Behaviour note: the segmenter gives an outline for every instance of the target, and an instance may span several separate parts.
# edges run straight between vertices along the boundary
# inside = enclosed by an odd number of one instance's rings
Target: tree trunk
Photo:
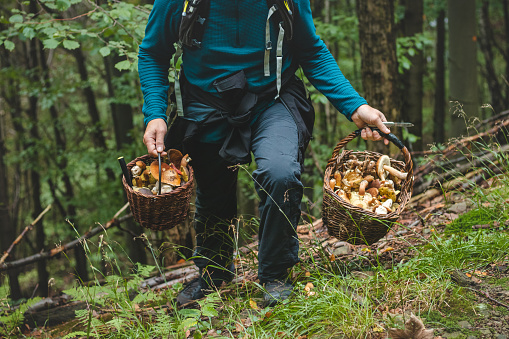
[[[506,65],[505,72],[506,73],[505,77],[506,81],[509,81],[509,40],[508,42],[509,36],[509,0],[504,0],[503,3],[504,20],[505,38],[506,36],[505,43],[505,61]],[[509,108],[509,86],[506,82],[505,89],[505,108]]]
[[[362,80],[364,91],[364,95],[370,105],[381,110],[385,115],[389,121],[398,121],[400,116],[398,94],[397,89],[398,73],[394,27],[394,5],[393,0],[368,0],[362,1],[358,0],[356,4],[357,13],[359,20],[359,34],[361,61]],[[383,151],[385,147],[382,142],[368,144],[370,149],[376,151]],[[394,128],[393,133],[399,133]]]
[[[445,98],[445,34],[445,10],[440,10],[437,20],[436,56],[435,75],[435,97],[433,121],[434,128],[433,129],[433,142],[442,143],[445,141],[445,119],[446,113],[445,109],[446,105]]]
[[[490,102],[496,114],[503,111],[505,107],[504,98],[502,87],[499,81],[497,72],[494,65],[494,55],[492,47],[492,44],[495,40],[493,31],[489,16],[489,2],[485,0],[482,3],[481,11],[480,30],[480,35],[479,44],[485,60],[484,64],[485,68],[483,74],[486,79],[490,93]]]
[[[9,207],[9,201],[7,185],[7,179],[8,175],[4,160],[4,157],[7,153],[4,143],[4,125],[3,116],[0,114],[0,195],[0,231],[3,235],[0,240],[0,247],[2,254],[6,251],[15,238],[16,228],[11,222]],[[13,300],[18,300],[22,297],[19,283],[17,270],[9,272],[9,276],[10,298]],[[10,256],[11,259],[15,258],[14,249]]]
[[[452,137],[458,137],[467,133],[467,123],[465,119],[479,116],[479,102],[478,95],[476,45],[476,11],[475,0],[448,0],[448,7],[449,39],[449,90],[450,101],[454,102],[456,106],[452,108],[451,125],[450,132]]]
[[[60,169],[61,177],[64,187],[63,194],[65,199],[67,208],[66,210],[62,211],[62,218],[70,220],[74,225],[76,216],[76,207],[73,202],[75,197],[73,186],[71,179],[68,174],[67,167],[68,162],[65,153],[67,148],[65,135],[65,131],[61,126],[57,110],[54,104],[49,107],[50,114],[53,121],[53,129],[55,137],[55,142],[57,155],[55,158],[58,162],[58,168]],[[88,281],[89,279],[87,267],[87,260],[85,251],[82,246],[79,246],[74,249],[74,253],[76,264],[75,270],[77,275],[81,278],[82,281]],[[41,63],[41,67],[43,72],[43,79],[45,86],[49,88],[51,85],[49,68],[45,61],[46,59],[42,43],[39,41],[39,50]],[[58,186],[58,182],[51,186]],[[56,197],[56,191],[52,194]]]
[[[418,136],[421,139],[413,145],[413,150],[422,151],[424,147],[423,140],[422,126],[423,121],[422,112],[423,83],[424,63],[424,58],[422,50],[415,49],[415,53],[413,56],[409,55],[408,57],[411,63],[411,68],[404,71],[402,78],[403,89],[402,104],[405,114],[404,120],[414,123],[414,127],[410,129],[410,132]],[[423,0],[406,0],[405,16],[403,22],[403,34],[407,37],[411,37],[423,32]]]
[[[38,118],[37,114],[38,108],[38,99],[37,95],[33,94],[28,97],[29,107],[27,112],[29,118],[32,122],[29,131],[30,137],[26,143],[26,149],[32,149],[30,162],[38,164],[40,161],[38,148],[34,142],[40,140],[38,125]],[[40,198],[41,196],[41,182],[39,172],[35,169],[30,169],[29,172],[33,208],[32,215],[34,220],[43,210]],[[40,81],[38,72],[40,65],[38,58],[37,48],[37,44],[36,40],[30,40],[28,47],[28,66],[31,71],[30,80],[35,83]],[[38,279],[39,279],[38,294],[44,296],[48,296],[48,285],[49,275],[46,268],[46,261],[41,261],[37,263]],[[40,252],[45,250],[45,234],[42,219],[35,225],[36,233],[36,250]],[[36,13],[36,4],[32,1],[30,4],[31,13]]]

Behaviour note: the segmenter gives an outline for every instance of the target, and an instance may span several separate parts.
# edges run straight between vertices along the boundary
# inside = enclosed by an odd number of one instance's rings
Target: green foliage
[[[409,57],[412,57],[418,53],[422,53],[425,47],[431,46],[433,42],[429,34],[425,33],[421,33],[413,36],[407,37],[398,37],[396,41],[397,43],[397,49],[398,69],[399,73],[403,73],[406,70],[410,69],[412,65]]]

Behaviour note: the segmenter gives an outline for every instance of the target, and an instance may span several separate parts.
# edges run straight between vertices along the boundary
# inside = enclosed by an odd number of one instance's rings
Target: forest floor
[[[454,150],[465,148],[472,152],[465,155],[467,166],[460,166],[457,162],[445,164],[439,174],[440,182],[422,174],[413,189],[418,191],[387,235],[371,246],[355,246],[329,236],[321,219],[297,227],[301,247],[300,254],[301,262],[292,271],[295,288],[291,300],[272,308],[263,308],[263,287],[257,283],[257,242],[254,238],[236,251],[236,280],[187,308],[178,308],[173,299],[184,283],[196,277],[198,273],[189,261],[166,268],[136,265],[131,275],[112,274],[87,287],[80,286],[66,290],[56,297],[31,301],[13,313],[0,318],[4,337],[47,338],[293,338],[307,339],[344,338],[411,338],[415,339],[464,338],[485,338],[506,339],[509,335],[509,156],[509,149],[470,138],[467,143],[462,141],[441,151],[441,157],[428,162],[415,173],[428,173],[426,166],[432,163],[435,167]],[[109,264],[115,273],[116,264],[113,259]]]
[[[111,291],[103,290],[105,303],[93,303],[90,299],[83,304],[85,313],[72,320],[59,325],[27,329],[25,335],[31,338],[86,338],[88,332],[91,337],[126,338],[134,334],[130,331],[126,334],[126,326],[144,326],[153,321],[162,321],[161,312],[167,313],[166,321],[181,323],[172,330],[175,338],[385,338],[488,338],[505,339],[509,333],[509,238],[506,226],[495,221],[490,214],[479,217],[479,210],[464,193],[449,192],[416,206],[410,205],[399,221],[383,239],[371,246],[354,246],[330,237],[320,221],[298,227],[302,250],[302,262],[295,270],[296,292],[292,302],[269,309],[263,309],[261,288],[256,284],[256,241],[238,251],[243,254],[237,264],[239,279],[201,302],[195,309],[177,311],[170,300],[162,304],[155,295],[173,296],[183,282],[194,278],[197,272],[185,263],[173,268],[179,271],[173,276],[158,280],[159,284],[143,280],[153,294],[137,300],[131,296],[131,304],[123,297],[112,298]],[[403,329],[411,314],[415,314],[434,335],[430,336],[423,332],[400,332],[400,336],[388,335],[390,327]],[[138,332],[139,337],[166,337],[142,331]],[[87,308],[93,308],[92,317],[98,322],[87,320]],[[430,254],[439,254],[428,263],[421,264]],[[317,318],[311,324],[305,317]],[[451,225],[462,230],[449,231]],[[333,317],[352,317],[341,320]],[[158,306],[149,306],[154,301]],[[133,321],[134,317],[144,321]]]

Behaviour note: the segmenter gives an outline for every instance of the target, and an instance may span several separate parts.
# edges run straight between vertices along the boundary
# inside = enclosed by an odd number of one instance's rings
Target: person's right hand
[[[164,119],[154,119],[148,123],[144,134],[143,141],[147,148],[148,153],[153,156],[157,157],[159,152],[163,156],[167,154],[164,150],[164,138],[167,131],[167,127],[166,123]]]

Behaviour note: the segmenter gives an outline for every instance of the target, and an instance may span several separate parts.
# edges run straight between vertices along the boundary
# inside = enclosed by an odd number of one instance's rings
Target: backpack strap
[[[181,44],[190,47],[195,47],[200,48],[202,41],[206,19],[208,15],[210,7],[210,0],[185,0],[179,28],[179,40]]]

